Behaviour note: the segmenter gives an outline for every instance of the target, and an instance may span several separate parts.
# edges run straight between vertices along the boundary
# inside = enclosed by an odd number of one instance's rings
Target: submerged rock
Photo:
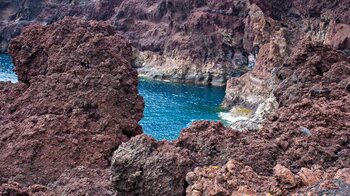
[[[10,47],[10,52],[12,56],[19,82],[15,84],[0,82],[0,184],[10,181],[15,181],[25,185],[54,183],[68,169],[83,166],[89,169],[103,170],[109,168],[112,152],[122,143],[143,132],[137,121],[141,119],[144,105],[143,100],[138,94],[137,86],[138,82],[137,73],[131,66],[132,52],[130,44],[117,34],[113,27],[104,22],[88,21],[77,18],[68,17],[63,20],[48,26],[33,25],[25,29],[22,35],[13,40]],[[101,175],[101,178],[108,177],[108,175]]]

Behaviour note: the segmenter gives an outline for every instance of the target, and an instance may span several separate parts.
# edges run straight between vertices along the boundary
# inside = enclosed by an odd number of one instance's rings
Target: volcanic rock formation
[[[262,0],[223,0],[219,1],[209,0],[161,0],[151,1],[129,0],[93,0],[76,1],[58,0],[42,1],[38,0],[12,1],[6,0],[0,3],[0,35],[1,51],[5,51],[10,39],[18,35],[23,27],[31,23],[49,24],[66,16],[79,16],[87,19],[104,20],[110,20],[118,31],[126,37],[133,43],[135,55],[134,66],[138,68],[140,74],[155,79],[218,85],[225,85],[226,81],[233,77],[246,72],[253,66],[259,49],[275,37],[275,32],[282,28],[288,31],[288,37],[293,45],[300,38],[308,37],[313,40],[321,41],[338,49],[350,50],[349,35],[350,11],[346,9],[350,5],[350,0],[336,1],[307,1],[295,0],[291,1],[277,0],[272,1]]]
[[[287,65],[292,63],[290,58],[299,45],[303,45],[305,42],[309,41],[329,46],[337,50],[342,50],[346,55],[350,55],[349,39],[350,33],[350,12],[343,7],[349,7],[350,1],[302,1],[266,1],[252,0],[259,9],[251,9],[247,18],[245,30],[248,34],[249,39],[244,39],[249,43],[245,43],[245,48],[256,48],[258,52],[255,66],[252,71],[238,78],[231,78],[227,83],[227,87],[226,94],[223,106],[230,110],[230,113],[225,115],[227,119],[233,119],[233,127],[241,129],[258,130],[266,117],[277,108],[276,98],[273,93],[279,80],[276,74],[276,69],[282,65]],[[242,115],[242,110],[249,111]]]
[[[276,73],[278,82],[273,93],[279,106],[274,113],[270,115],[257,132],[239,131],[225,127],[221,123],[207,122],[196,122],[189,128],[183,130],[178,140],[171,142],[138,142],[150,140],[139,136],[122,145],[114,154],[112,163],[113,177],[113,188],[118,191],[122,190],[126,193],[131,190],[125,189],[125,182],[147,192],[141,192],[145,194],[170,194],[175,191],[185,193],[187,183],[191,185],[187,189],[188,194],[230,195],[234,193],[243,193],[252,194],[271,193],[278,195],[283,195],[291,193],[326,190],[331,191],[330,187],[310,187],[316,183],[306,183],[302,186],[295,178],[293,173],[316,167],[323,171],[350,168],[350,118],[350,93],[349,89],[350,59],[342,52],[315,43],[304,43],[294,51],[294,55],[290,58],[292,63],[278,66]],[[238,166],[226,166],[236,168],[238,172],[231,172],[232,176],[224,177],[226,170],[218,171],[230,160],[239,161]],[[347,195],[349,185],[347,180],[334,182],[339,189],[337,193]],[[139,167],[132,157],[126,154],[139,155],[138,158],[151,167]],[[173,185],[167,189],[161,187],[174,177],[179,184]],[[187,182],[184,183],[185,173],[192,171],[196,167],[203,167],[187,175]],[[148,175],[153,179],[158,179],[156,185],[148,183]],[[122,176],[118,172],[123,165],[128,165]],[[298,178],[309,178],[308,174],[300,174]],[[170,166],[168,160],[176,160]],[[271,186],[277,188],[270,191]],[[211,190],[219,191],[212,194]],[[180,153],[176,158],[170,158]],[[151,163],[157,163],[153,168]],[[132,176],[136,173],[141,173],[137,176]],[[181,165],[188,164],[188,168]],[[240,188],[239,184],[246,185]]]
[[[137,124],[143,115],[144,100],[138,94],[137,86],[138,82],[136,70],[131,67],[132,51],[131,45],[118,35],[112,26],[104,22],[89,21],[68,17],[63,20],[47,26],[34,25],[25,29],[21,35],[12,41],[10,48],[19,82],[15,84],[0,81],[0,183],[15,182],[25,185],[39,184],[46,185],[59,179],[54,186],[59,188],[62,184],[69,183],[77,189],[78,179],[82,179],[81,186],[87,189],[94,189],[85,178],[94,178],[101,177],[100,182],[108,181],[108,170],[113,151],[123,142],[128,141],[130,137],[142,133],[142,128]],[[65,177],[73,174],[77,180]]]
[[[169,1],[161,0],[154,1],[120,0],[108,1],[104,0],[94,1],[90,0],[82,1],[34,1],[28,0],[23,2],[17,1],[6,1],[0,4],[2,11],[0,15],[0,39],[2,51],[6,50],[9,40],[18,35],[23,27],[32,23],[49,24],[68,15],[80,16],[88,19],[103,20],[109,20],[114,24],[115,28],[131,40],[135,48],[136,58],[133,65],[138,67],[140,74],[157,79],[206,84],[224,85],[227,78],[247,71],[248,55],[243,48],[244,22],[250,3],[246,1],[233,1],[229,0],[223,1],[191,0],[173,0]]]
[[[350,168],[344,169],[324,171],[316,167],[312,169],[302,168],[299,173],[293,174],[290,170],[279,164],[274,167],[274,172],[273,176],[265,176],[257,174],[251,167],[242,164],[234,160],[230,160],[227,164],[222,167],[214,166],[210,166],[202,168],[195,168],[194,171],[187,174],[186,179],[189,183],[186,193],[188,195],[206,195],[210,196],[219,195],[300,195],[347,195],[350,191],[349,181],[350,179]]]
[[[350,58],[350,21],[349,0],[338,1],[316,0],[250,0],[158,0],[150,1],[130,0],[38,1],[27,0],[22,4],[17,1],[0,1],[0,23],[1,48],[6,49],[10,38],[18,35],[23,27],[32,23],[49,24],[67,15],[77,15],[88,19],[109,20],[115,27],[110,27],[104,23],[90,22],[70,18],[46,27],[34,26],[24,31],[23,35],[16,39],[10,48],[20,82],[16,84],[0,83],[0,160],[5,160],[0,167],[0,194],[20,193],[41,194],[76,194],[85,193],[107,195],[115,193],[123,195],[225,195],[246,194],[259,195],[318,194],[349,195],[350,141]],[[205,84],[222,85],[228,80],[224,106],[231,110],[233,116],[244,116],[246,120],[235,123],[234,127],[242,130],[226,127],[220,122],[196,122],[189,128],[183,130],[178,140],[158,142],[147,136],[141,135],[131,138],[141,132],[138,122],[142,115],[143,101],[137,94],[136,72],[129,66],[130,61],[138,69],[140,74],[157,79]],[[114,29],[130,39],[134,49],[119,37]],[[239,78],[230,78],[246,72],[253,69]],[[111,182],[106,179],[112,172]],[[111,162],[111,172],[107,169]],[[113,190],[108,189],[110,182]],[[32,184],[40,183],[46,186]]]

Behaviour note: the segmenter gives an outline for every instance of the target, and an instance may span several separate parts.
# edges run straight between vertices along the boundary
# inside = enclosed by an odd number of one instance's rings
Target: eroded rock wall
[[[140,190],[150,190],[146,194],[158,194],[160,189],[170,195],[172,191],[185,192],[188,183],[187,194],[192,195],[218,195],[247,194],[258,195],[270,193],[274,195],[303,194],[323,191],[338,194],[347,194],[349,185],[347,180],[336,181],[331,179],[321,186],[315,185],[328,177],[319,177],[311,182],[301,182],[300,178],[306,181],[314,174],[299,174],[295,177],[297,173],[309,172],[306,168],[312,169],[317,168],[324,172],[334,172],[350,167],[349,153],[350,145],[349,102],[350,95],[349,86],[349,79],[350,59],[344,53],[319,44],[307,42],[296,48],[290,59],[291,64],[284,64],[277,67],[275,72],[278,82],[273,92],[279,106],[262,124],[257,132],[239,131],[225,127],[220,123],[206,121],[193,123],[191,127],[182,131],[179,139],[173,142],[156,143],[151,142],[154,149],[141,159],[146,162],[150,160],[157,162],[156,167],[140,168],[133,159],[125,158],[127,153],[136,154],[141,154],[140,150],[150,143],[138,143],[136,137],[116,151],[113,157],[112,168],[120,168],[125,164],[129,165],[121,177],[117,169],[113,171],[113,189],[120,191],[125,182],[137,184]],[[142,174],[152,175],[152,179],[158,179],[159,184],[150,186],[147,177],[129,178],[134,171],[136,167]],[[164,172],[164,167],[170,163],[164,158],[179,152],[183,152],[182,156],[176,156],[183,161],[178,160],[172,164],[168,173]],[[175,177],[178,184],[171,189],[162,189],[161,185],[166,184],[168,179]],[[183,173],[187,173],[186,183],[180,180],[186,177]],[[189,167],[183,167],[178,163],[186,163]],[[225,166],[230,159],[236,161]],[[227,173],[230,166],[232,171]],[[128,190],[123,189],[125,194]]]
[[[241,77],[229,79],[223,106],[230,110],[224,117],[233,122],[232,126],[241,129],[258,130],[265,118],[279,106],[276,101],[275,90],[280,81],[276,73],[278,67],[292,63],[291,58],[304,43],[309,41],[339,50],[343,51],[346,56],[350,56],[349,39],[349,11],[343,8],[350,5],[350,1],[316,1],[253,1],[258,8],[251,9],[246,21],[246,27],[248,34],[245,45],[246,48],[256,48],[258,52],[255,66],[252,71],[245,74]],[[242,114],[242,110],[247,112]]]
[[[28,1],[23,2],[17,1],[5,1],[2,5],[0,32],[1,51],[6,51],[10,39],[19,35],[23,27],[31,23],[49,24],[66,16],[80,16],[88,19],[109,20],[114,24],[115,28],[132,41],[135,49],[136,58],[133,65],[138,67],[140,74],[156,79],[205,84],[224,85],[227,79],[234,75],[239,75],[247,71],[248,55],[243,49],[244,19],[248,11],[249,1],[222,1],[190,0],[180,1],[176,0],[168,1],[161,0],[153,1],[116,0],[112,1],[93,1],[89,0],[83,1]]]
[[[31,23],[49,24],[66,16],[79,16],[87,19],[104,20],[110,20],[116,29],[133,43],[135,58],[133,65],[138,68],[141,75],[161,80],[168,80],[178,82],[186,82],[202,84],[225,85],[230,78],[244,74],[254,65],[260,48],[276,37],[275,32],[282,28],[288,30],[288,40],[293,46],[301,38],[308,37],[313,40],[321,41],[338,49],[349,49],[349,11],[345,9],[350,5],[349,0],[332,2],[326,1],[310,1],[302,2],[297,0],[289,1],[277,0],[273,1],[259,0],[227,0],[223,1],[201,0],[174,0],[168,1],[162,0],[152,1],[118,0],[109,1],[103,0],[94,1],[90,0],[78,1],[55,1],[27,0],[25,1],[5,1],[0,4],[0,33],[1,51],[6,51],[10,39],[19,35],[23,27]]]

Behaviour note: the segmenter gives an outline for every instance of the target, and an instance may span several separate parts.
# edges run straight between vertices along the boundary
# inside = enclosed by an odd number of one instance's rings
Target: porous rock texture
[[[200,121],[191,125],[191,127],[183,130],[178,140],[171,142],[165,141],[161,142],[157,142],[144,135],[134,137],[128,142],[123,144],[115,151],[112,161],[112,185],[114,190],[125,195],[131,194],[154,195],[179,195],[184,194],[186,189],[185,175],[196,166],[203,166],[213,164],[222,165],[227,162],[227,157],[232,157],[253,165],[261,160],[260,165],[256,164],[255,168],[262,172],[268,173],[269,168],[272,172],[274,157],[277,152],[277,145],[271,143],[267,145],[265,140],[259,138],[254,134],[246,136],[247,133],[241,133],[225,127],[222,123],[218,123],[205,121]],[[256,148],[265,144],[265,149],[258,153],[254,153]],[[249,143],[245,141],[249,140]]]
[[[21,28],[29,23],[50,23],[66,15],[79,15],[90,19],[109,20],[120,33],[131,40],[135,57],[132,62],[142,75],[157,79],[205,84],[222,85],[228,80],[224,106],[231,110],[233,117],[244,115],[245,120],[235,123],[232,129],[220,123],[202,121],[194,123],[190,128],[183,130],[178,140],[158,142],[144,135],[136,136],[116,150],[112,159],[112,182],[113,192],[125,195],[228,195],[248,194],[253,195],[303,195],[312,194],[349,195],[350,139],[350,114],[349,47],[350,1],[305,0],[226,0],[222,1],[202,0],[165,0],[143,1],[135,0],[97,1],[87,0],[83,1],[26,1],[18,6],[20,11],[11,16],[11,9],[16,10],[11,1],[5,1],[7,6],[1,14],[2,18],[1,36],[10,37],[19,32]],[[16,70],[22,81],[16,88],[5,83],[10,99],[15,99],[32,88],[32,83],[47,75],[49,69],[34,66],[29,69]],[[44,191],[40,186],[32,185],[28,189],[10,182],[3,185],[5,191]],[[34,58],[33,54],[28,60],[47,66],[47,61]],[[62,185],[62,189],[54,188],[47,191],[63,190],[75,191],[74,187]],[[109,194],[105,181],[101,181],[100,192]],[[16,113],[18,107],[9,105],[9,112]],[[254,69],[239,78],[229,78],[241,74],[252,68]],[[134,135],[124,130],[121,139]],[[36,54],[45,55],[47,50],[37,50]],[[85,142],[81,149],[93,149]],[[108,170],[102,169],[102,176],[108,175]],[[81,66],[89,65],[89,61],[82,61]],[[83,187],[96,187],[87,182]],[[36,92],[21,99],[32,96],[38,96]],[[6,49],[6,41],[1,41]],[[97,179],[93,175],[88,179]],[[44,47],[48,42],[41,42]],[[240,132],[233,128],[241,128]],[[65,67],[64,71],[72,69]]]
[[[159,182],[156,186],[160,187],[172,176],[186,178],[183,174],[192,171],[195,167],[203,168],[187,175],[187,182],[190,186],[186,189],[189,195],[233,195],[241,193],[260,195],[264,193],[270,193],[274,195],[305,193],[309,191],[333,191],[331,186],[318,187],[309,177],[308,170],[304,169],[317,167],[324,172],[339,170],[350,167],[350,139],[349,92],[350,59],[342,52],[334,50],[321,44],[307,42],[295,49],[291,59],[291,64],[284,64],[277,67],[276,74],[276,87],[273,93],[279,106],[273,114],[269,115],[257,132],[239,131],[230,128],[224,127],[222,123],[209,122],[205,121],[193,123],[191,127],[183,130],[178,140],[166,144],[153,143],[157,150],[145,157],[143,155],[141,160],[157,162],[157,167],[140,168],[141,173],[152,173]],[[140,143],[136,146],[134,137],[131,142],[123,144],[123,148],[116,151],[113,157],[112,167],[120,168],[123,164],[130,165],[126,168],[140,167],[132,159],[124,158],[126,153],[139,154],[145,144]],[[168,161],[164,161],[164,156],[173,154],[180,151],[186,152],[185,156],[181,156],[183,160],[191,160],[188,167],[177,166],[175,170],[171,169],[169,175],[163,172],[163,166],[168,166]],[[112,176],[118,176],[118,180],[113,181],[113,188],[118,191],[126,180],[129,184],[136,183],[140,190],[151,190],[147,182],[147,178],[130,178],[128,174],[121,177],[115,169]],[[222,179],[223,172],[216,172],[217,169],[225,165],[230,159],[238,162],[238,172],[232,172],[235,176]],[[348,181],[334,181],[339,195],[346,195],[349,190]],[[312,181],[302,184],[293,177],[299,171],[304,174],[297,174],[306,181]],[[176,186],[176,192],[184,192],[187,184],[183,183]],[[153,188],[148,194],[156,194],[161,193]],[[124,171],[133,174],[134,169]],[[213,184],[213,179],[216,179],[218,185]],[[161,149],[164,144],[166,150]],[[178,178],[176,182],[182,182]],[[211,189],[218,191],[213,193]],[[270,190],[271,186],[276,188]],[[171,194],[172,190],[166,193]]]
[[[185,179],[183,178],[191,165],[193,165],[189,151],[185,149],[175,148],[167,142],[158,142],[147,136],[141,135],[132,138],[129,143],[125,145],[123,143],[114,153],[112,164],[112,170],[113,174],[112,181],[114,188],[119,194],[124,195],[183,195],[184,189]]]
[[[10,196],[14,195],[19,196],[45,196],[68,195],[97,195],[106,196],[117,195],[111,190],[110,183],[110,170],[106,169],[92,169],[81,166],[75,168],[67,170],[54,182],[47,185],[34,184],[29,186],[25,186],[19,183],[11,181],[3,184],[0,187],[0,196]]]
[[[234,160],[230,160],[227,164],[222,167],[214,166],[209,166],[201,168],[195,168],[193,172],[189,172],[186,177],[187,182],[189,182],[189,186],[186,191],[187,195],[197,196],[204,195],[212,196],[217,195],[300,195],[346,195],[350,193],[349,178],[350,177],[349,168],[336,170],[332,169],[326,171],[320,170],[316,165],[313,169],[302,168],[299,173],[295,174],[285,167],[279,164],[274,167],[274,172],[272,176],[265,176],[257,174],[252,168]]]
[[[9,51],[12,56],[19,82],[14,84],[0,81],[0,183],[17,182],[24,186],[36,184],[47,185],[52,182],[57,190],[81,191],[93,194],[95,189],[109,187],[95,184],[108,182],[108,171],[113,151],[123,142],[127,141],[133,136],[142,133],[142,128],[137,124],[142,116],[144,104],[142,97],[138,95],[137,86],[138,82],[136,70],[131,67],[132,51],[131,45],[121,37],[117,35],[113,27],[106,22],[88,21],[77,18],[68,17],[49,26],[33,25],[25,29],[21,35],[12,41]],[[74,176],[76,180],[71,179],[69,175]]]
[[[296,170],[301,165],[313,163],[323,165],[327,167],[335,166],[340,168],[346,166],[350,163],[350,145],[350,118],[349,114],[350,108],[350,93],[349,89],[350,59],[341,52],[330,49],[319,44],[306,43],[301,47],[296,49],[290,64],[281,65],[277,70],[276,75],[281,80],[273,92],[280,106],[275,113],[269,116],[260,131],[263,136],[267,138],[274,139],[280,148],[284,150],[283,165],[288,165],[291,169]]]
[[[224,117],[233,123],[232,127],[240,129],[258,130],[266,117],[278,107],[275,97],[273,93],[279,81],[275,73],[277,68],[284,64],[290,64],[291,57],[296,49],[306,41],[321,43],[337,50],[342,50],[346,55],[350,55],[349,39],[350,33],[350,11],[344,7],[349,7],[350,1],[346,0],[342,1],[300,1],[296,0],[290,1],[271,1],[251,0],[260,9],[251,9],[247,18],[246,23],[245,31],[250,33],[247,36],[251,39],[246,39],[245,48],[255,48],[257,52],[255,68],[249,72],[238,78],[232,78],[228,80],[226,94],[223,104],[223,106],[230,110]],[[250,111],[248,115],[242,115],[239,108],[244,108]]]

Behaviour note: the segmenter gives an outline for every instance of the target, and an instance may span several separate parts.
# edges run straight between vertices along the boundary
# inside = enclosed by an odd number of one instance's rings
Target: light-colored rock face
[[[298,176],[300,176],[302,183],[306,186],[312,186],[316,184],[320,181],[323,176],[323,174],[324,172],[318,169],[319,170],[312,170],[307,168],[303,168],[298,172]]]
[[[195,62],[190,58],[182,59],[178,59],[175,57],[168,57],[157,54],[152,52],[137,52],[136,56],[137,58],[135,62],[137,70],[138,70],[139,76],[146,77],[158,80],[162,80],[175,82],[186,83],[190,83],[206,85],[224,86],[226,83],[227,71],[228,73],[231,69],[226,66],[219,63],[212,62],[208,62],[204,64],[199,64]],[[237,66],[237,73],[239,73],[240,66]],[[246,57],[242,57],[243,59]]]
[[[287,50],[286,47],[286,41],[284,35],[284,29],[282,29],[275,34],[279,34],[271,42],[262,46],[257,56],[257,60],[253,70],[242,76],[237,78],[233,78],[228,81],[226,87],[226,94],[223,103],[223,107],[231,110],[225,114],[224,119],[232,123],[232,127],[239,129],[258,130],[261,124],[266,117],[278,107],[278,105],[272,92],[275,85],[280,81],[273,75],[273,71],[278,64],[282,63],[281,56],[285,54]],[[240,111],[236,108],[244,108],[251,111],[251,115],[242,115]]]
[[[327,33],[325,41],[325,44],[332,46],[333,48],[341,50],[346,50],[350,55],[350,25],[346,24],[337,24],[336,22],[332,21],[331,21],[329,26],[329,30]]]
[[[278,179],[281,184],[287,188],[292,188],[296,186],[297,185],[297,181],[293,173],[287,168],[279,164],[277,164],[274,168],[274,176]]]

